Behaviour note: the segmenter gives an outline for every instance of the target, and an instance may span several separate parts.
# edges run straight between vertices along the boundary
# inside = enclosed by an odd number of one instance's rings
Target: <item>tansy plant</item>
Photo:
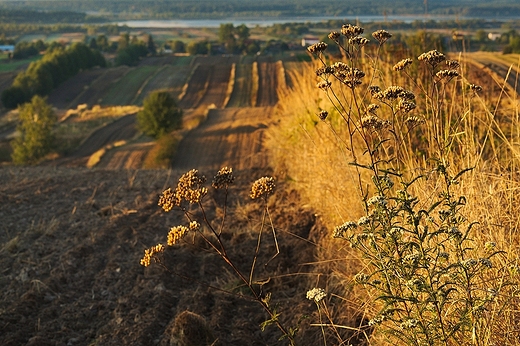
[[[228,253],[222,234],[225,223],[229,187],[233,183],[235,178],[231,168],[223,167],[214,177],[211,186],[215,189],[224,191],[224,214],[217,227],[208,217],[203,202],[208,193],[208,189],[205,185],[207,179],[195,169],[189,171],[181,176],[175,189],[169,188],[163,192],[159,199],[158,203],[164,211],[169,212],[175,209],[183,213],[187,220],[187,224],[172,227],[167,235],[167,245],[159,244],[145,250],[144,255],[140,262],[145,267],[150,265],[152,260],[168,270],[167,265],[163,261],[161,255],[168,247],[173,247],[189,234],[196,234],[201,237],[211,250],[221,258],[231,269],[235,275],[249,291],[250,295],[240,295],[246,299],[253,299],[265,310],[268,316],[268,320],[262,324],[262,329],[271,324],[276,325],[282,334],[282,338],[287,338],[290,345],[294,345],[294,337],[297,329],[287,328],[279,321],[279,314],[270,302],[271,294],[262,290],[262,283],[254,281],[255,270],[260,249],[261,236],[265,228],[269,227],[273,234],[276,248],[276,252],[271,259],[279,253],[276,235],[267,202],[268,197],[274,193],[276,183],[274,177],[263,177],[253,182],[249,195],[251,199],[259,199],[263,201],[263,215],[256,249],[252,259],[252,264],[248,273],[241,271]],[[200,213],[195,214],[192,210],[191,206],[196,206]]]
[[[390,66],[378,59],[384,44],[392,35],[384,30],[373,32],[374,45],[370,46],[369,39],[362,37],[364,30],[358,26],[347,24],[338,32],[329,33],[329,37],[338,46],[344,58],[334,62],[326,53],[327,44],[322,42],[307,47],[320,66],[316,69],[317,87],[323,90],[329,108],[316,111],[318,117],[332,129],[341,145],[349,154],[364,213],[358,220],[348,221],[334,229],[333,237],[350,244],[361,256],[364,269],[353,278],[354,282],[368,290],[375,310],[368,323],[359,329],[366,334],[373,330],[386,333],[395,341],[408,345],[490,345],[492,328],[491,311],[498,311],[496,298],[507,284],[499,269],[494,268],[496,255],[501,254],[490,241],[483,246],[475,241],[475,223],[465,217],[466,197],[457,194],[457,185],[471,167],[454,172],[450,164],[455,152],[462,156],[465,149],[460,143],[463,121],[449,113],[451,103],[457,101],[453,93],[464,92],[468,101],[483,89],[479,86],[465,82],[460,75],[458,62],[447,58],[435,49],[418,56],[416,61],[406,58],[393,65],[393,73],[401,75],[391,80],[408,80],[405,85],[382,85],[386,79],[381,69]],[[313,291],[309,299],[313,299],[321,310],[323,292]],[[430,192],[419,198],[417,184],[429,186]],[[413,77],[408,69],[415,63],[422,75]],[[375,57],[362,55],[371,48]]]

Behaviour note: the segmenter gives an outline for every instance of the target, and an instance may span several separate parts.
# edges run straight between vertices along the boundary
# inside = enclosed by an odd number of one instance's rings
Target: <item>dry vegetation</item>
[[[366,51],[349,48],[353,58],[344,61],[348,66],[358,68],[366,73],[360,86],[354,89],[344,86],[333,77],[335,72],[324,73],[316,70],[335,63],[316,50],[321,57],[304,69],[290,69],[290,89],[280,90],[280,100],[276,113],[281,123],[270,132],[270,148],[279,172],[284,172],[329,227],[331,234],[335,226],[344,225],[335,232],[361,227],[347,223],[359,219],[371,210],[369,200],[378,191],[388,193],[393,189],[380,187],[382,177],[389,176],[400,189],[400,176],[408,180],[426,174],[430,179],[420,179],[409,187],[409,192],[418,199],[419,206],[427,210],[443,191],[443,180],[432,174],[440,161],[447,167],[447,174],[452,177],[468,168],[474,168],[456,179],[458,184],[448,186],[454,196],[464,196],[463,219],[475,221],[467,244],[477,259],[486,257],[486,244],[495,244],[500,253],[493,257],[493,268],[478,273],[476,297],[486,291],[497,292],[475,326],[463,333],[465,325],[448,339],[438,338],[422,342],[432,345],[517,345],[519,340],[517,321],[518,300],[516,294],[519,282],[517,274],[518,218],[518,147],[519,106],[517,93],[495,75],[481,71],[473,71],[471,63],[457,68],[458,73],[449,83],[434,75],[442,66],[425,79],[421,76],[429,70],[413,57],[409,68],[398,71],[391,68],[399,61],[378,61],[377,52],[366,46],[367,56],[361,55]],[[324,336],[331,340],[347,340],[352,333],[366,336],[366,341],[372,344],[421,344],[421,333],[416,319],[393,320],[381,323],[379,313],[385,309],[379,290],[358,276],[364,272],[377,276],[371,269],[376,260],[370,261],[355,242],[350,246],[353,234],[343,239],[321,238],[318,249],[322,272],[328,281],[323,287],[329,295],[317,307],[331,307],[329,321],[324,314]],[[378,110],[378,115],[390,121],[395,140],[379,143],[367,152],[366,148],[389,134],[369,129],[367,105],[377,102],[366,87],[377,84],[382,90],[396,84],[414,92],[416,109],[411,114],[420,120],[420,125],[411,130],[405,126],[406,112]],[[456,325],[456,302],[451,309],[446,309],[446,325]],[[482,85],[483,91],[475,93],[470,84]],[[394,103],[383,99],[382,109],[387,106],[396,107]],[[374,180],[373,173],[379,166],[381,177]],[[432,324],[427,328],[434,330],[438,325]],[[373,161],[374,157],[380,158],[387,161]],[[421,327],[425,321],[417,318]],[[330,79],[332,86],[324,85]],[[400,200],[394,196],[392,203]],[[321,89],[315,85],[321,81]]]

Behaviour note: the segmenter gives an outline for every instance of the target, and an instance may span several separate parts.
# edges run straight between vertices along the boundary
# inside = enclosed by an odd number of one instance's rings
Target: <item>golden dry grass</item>
[[[475,168],[464,176],[453,193],[466,197],[467,203],[464,209],[464,218],[478,222],[472,234],[476,254],[482,254],[485,242],[495,242],[504,253],[496,257],[497,265],[481,278],[483,285],[503,288],[493,308],[487,311],[479,334],[480,340],[460,340],[460,344],[477,345],[516,345],[520,339],[517,323],[519,302],[515,292],[520,282],[515,268],[520,259],[516,250],[520,241],[519,224],[520,204],[517,197],[520,184],[518,173],[520,153],[518,149],[519,137],[519,109],[518,96],[495,75],[491,74],[495,84],[488,78],[484,80],[484,88],[498,90],[492,94],[485,93],[483,97],[470,94],[465,87],[475,76],[466,71],[472,66],[466,66],[454,85],[446,88],[439,106],[451,127],[443,129],[428,127],[423,133],[430,142],[439,136],[452,143],[443,153],[449,160],[449,170],[453,174],[469,167]],[[360,176],[349,164],[353,155],[346,149],[348,134],[342,121],[323,92],[316,87],[316,63],[311,63],[305,69],[289,71],[291,89],[280,89],[280,101],[276,112],[280,124],[270,132],[269,147],[278,171],[296,186],[304,198],[318,213],[329,229],[348,220],[357,220],[363,213],[359,181],[363,187],[371,183],[368,176]],[[359,327],[363,320],[371,318],[377,309],[377,304],[373,305],[374,296],[368,296],[366,291],[353,286],[353,275],[363,269],[359,255],[343,243],[326,236],[319,240],[319,259],[321,269],[328,279],[326,290],[336,297],[338,303],[331,313],[338,323],[351,328]],[[421,157],[417,156],[416,142],[412,140],[402,149],[404,165],[412,175],[426,172],[429,162],[424,158],[437,153],[432,151]],[[402,85],[418,92],[417,88],[407,80],[406,76],[391,74],[389,64],[380,64],[368,78],[380,85]],[[425,206],[437,198],[440,187],[435,180],[420,180],[414,187],[414,192]],[[381,333],[370,335],[370,344],[383,345],[394,342]],[[432,112],[427,99],[417,99],[417,105],[424,113]],[[326,122],[321,122],[316,114],[321,110],[328,110],[331,115]],[[510,281],[511,287],[501,286]]]

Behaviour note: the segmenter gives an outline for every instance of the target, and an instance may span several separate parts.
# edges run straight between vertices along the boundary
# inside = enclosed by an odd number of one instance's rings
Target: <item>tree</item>
[[[153,39],[151,34],[148,34],[146,43],[148,51],[151,55],[155,55],[156,53],[156,46]]]
[[[13,150],[12,155],[12,159],[15,164],[24,164],[36,162],[50,152],[53,146],[54,138],[52,131],[57,119],[51,107],[47,104],[46,99],[36,95],[32,98],[30,103],[25,103],[19,107],[19,125],[16,127],[20,135],[14,139],[11,145]]]
[[[177,53],[185,53],[186,51],[186,46],[184,42],[179,40],[174,40],[171,46],[172,52]]]
[[[145,134],[157,139],[163,135],[175,129],[178,129],[182,127],[182,118],[183,112],[177,105],[172,96],[167,91],[155,91],[148,95],[144,101],[143,108],[137,115],[138,128]]]

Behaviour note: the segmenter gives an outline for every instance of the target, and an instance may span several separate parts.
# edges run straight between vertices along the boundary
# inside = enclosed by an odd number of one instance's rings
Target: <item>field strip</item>
[[[146,81],[150,74],[154,73],[161,66],[141,66],[130,70],[130,71],[117,81],[113,83],[103,99],[102,104],[105,105],[124,105],[131,104],[131,101],[137,92]]]
[[[146,79],[137,91],[134,97],[131,102],[131,104],[136,104],[136,102],[141,95],[141,94],[150,81],[162,71],[166,69],[168,67],[167,65],[163,65],[162,67],[158,69]]]

